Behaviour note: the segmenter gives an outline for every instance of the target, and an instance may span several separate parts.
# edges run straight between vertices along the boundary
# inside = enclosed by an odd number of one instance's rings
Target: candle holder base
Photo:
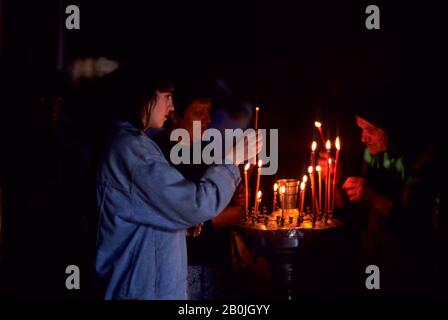
[[[271,281],[273,292],[273,298],[291,300],[295,300],[300,293],[300,285],[307,276],[306,272],[302,271],[308,267],[305,262],[307,259],[308,253],[313,251],[317,247],[325,247],[334,242],[334,238],[338,236],[341,224],[338,220],[333,220],[326,223],[320,220],[316,220],[313,228],[313,217],[309,215],[301,217],[297,209],[293,209],[284,211],[285,219],[281,218],[282,212],[279,210],[264,218],[262,223],[242,223],[237,226],[236,231],[240,234],[242,239],[248,248],[252,250],[257,256],[262,256],[267,260],[271,274]]]

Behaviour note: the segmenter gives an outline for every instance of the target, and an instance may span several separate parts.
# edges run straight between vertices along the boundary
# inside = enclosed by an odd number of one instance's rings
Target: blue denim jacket
[[[104,161],[100,164],[97,181],[97,202],[100,212],[100,216],[96,260],[96,271],[106,287],[105,299],[186,299],[186,276],[187,269],[185,229],[212,218],[224,209],[229,202],[240,180],[239,169],[233,165],[217,165],[210,168],[199,182],[194,183],[186,179],[173,167],[167,162],[158,146],[144,133],[126,122],[120,122],[105,157]]]

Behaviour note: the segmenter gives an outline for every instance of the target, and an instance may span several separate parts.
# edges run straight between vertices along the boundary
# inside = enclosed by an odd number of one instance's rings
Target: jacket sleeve
[[[201,179],[197,182],[193,182],[187,179],[175,168],[168,163],[163,157],[156,155],[146,159],[136,167],[133,174],[131,194],[134,208],[130,218],[137,222],[147,224],[166,229],[183,229],[205,221],[212,218],[224,209],[230,201],[240,180],[240,174],[238,168],[233,165],[217,165],[209,168]]]

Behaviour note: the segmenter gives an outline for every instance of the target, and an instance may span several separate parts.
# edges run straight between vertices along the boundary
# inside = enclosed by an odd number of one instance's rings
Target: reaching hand
[[[213,225],[215,227],[231,227],[236,224],[242,221],[244,217],[244,207],[236,206],[228,206],[218,215],[212,219]]]
[[[367,187],[365,179],[357,177],[350,177],[343,183],[343,188],[346,192],[350,202],[359,202],[363,200],[367,200],[369,192],[368,185]]]
[[[198,224],[194,227],[190,227],[192,228],[187,229],[187,231],[186,235],[190,237],[198,237],[200,234],[202,230],[203,223],[199,224]]]

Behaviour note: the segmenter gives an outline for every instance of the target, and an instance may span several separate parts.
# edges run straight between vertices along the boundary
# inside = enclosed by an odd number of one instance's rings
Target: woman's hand
[[[244,205],[243,207],[239,206],[228,206],[218,215],[212,219],[213,226],[216,227],[231,227],[240,222],[241,222],[244,217]]]
[[[342,187],[346,192],[347,195],[350,202],[359,202],[363,200],[368,200],[369,196],[369,189],[366,184],[365,179],[358,177],[349,177],[344,183]]]
[[[343,185],[343,188],[346,192],[350,202],[359,202],[363,201],[367,203],[371,209],[384,216],[388,215],[392,208],[392,201],[389,199],[375,192],[368,187],[366,183],[365,179],[358,177],[349,177]]]
[[[187,229],[187,231],[186,235],[189,236],[195,237],[199,236],[202,230],[203,223],[197,225],[194,227],[190,227],[192,228]]]

